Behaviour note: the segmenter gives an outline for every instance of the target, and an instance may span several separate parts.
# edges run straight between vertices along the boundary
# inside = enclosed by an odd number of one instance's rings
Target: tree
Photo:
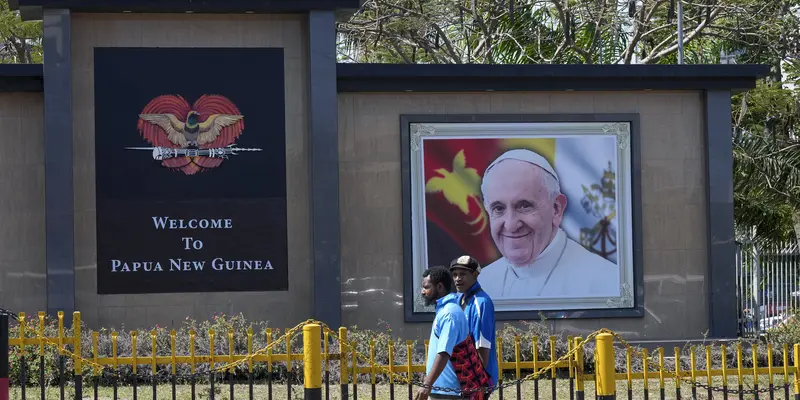
[[[42,25],[41,21],[29,21],[23,22],[19,16],[19,12],[10,10],[7,0],[0,0],[0,63],[41,63],[43,58],[42,47]]]
[[[758,242],[781,242],[794,238],[800,245],[800,95],[797,91],[784,88],[779,83],[761,82],[757,88],[734,97],[734,131],[733,141],[734,149],[734,193],[735,213],[739,236]]]
[[[367,0],[354,17],[338,26],[341,37],[341,59],[359,62],[424,63],[587,63],[645,63],[674,62],[677,49],[675,0]],[[791,12],[799,0],[684,0],[683,39],[689,62],[718,62],[720,51],[727,47],[739,48],[743,46],[760,49],[749,55],[760,59],[778,60],[797,53],[800,46],[797,16]]]

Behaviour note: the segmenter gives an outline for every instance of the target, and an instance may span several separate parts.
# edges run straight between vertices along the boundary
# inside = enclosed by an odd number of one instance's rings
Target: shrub
[[[199,357],[209,355],[211,329],[215,332],[214,355],[228,355],[230,345],[227,332],[233,332],[233,350],[236,355],[247,354],[248,329],[253,329],[252,352],[266,347],[267,323],[247,321],[242,314],[235,315],[215,314],[211,320],[199,321],[187,317],[176,330],[175,353],[178,357],[190,355],[190,331],[195,331],[194,352]],[[369,366],[370,353],[376,365],[389,365],[389,343],[393,342],[392,355],[395,366],[407,365],[410,345],[413,365],[425,365],[424,340],[406,341],[395,335],[388,323],[379,320],[376,329],[366,329],[356,326],[348,327],[348,340],[360,355],[358,364],[363,367]],[[515,360],[515,338],[520,337],[520,361],[533,361],[533,338],[537,339],[538,361],[550,361],[550,337],[554,336],[557,359],[568,353],[567,335],[552,332],[543,321],[523,321],[518,328],[508,323],[498,330],[498,340],[503,342],[502,361],[511,362]],[[300,384],[302,380],[302,361],[292,361],[290,366],[284,361],[273,363],[271,375],[265,362],[253,362],[253,378],[262,382],[269,377],[277,384],[291,382]],[[152,331],[156,336],[156,350],[159,357],[171,357],[170,330],[156,325],[152,330],[138,330],[136,337],[136,357],[149,357],[152,352]],[[89,382],[96,380],[101,385],[111,385],[116,380],[118,385],[131,385],[134,377],[132,365],[119,365],[115,373],[113,366],[106,367],[104,373],[94,377],[92,364],[83,362],[83,377]],[[773,365],[782,365],[782,344],[787,343],[790,348],[789,359],[793,362],[791,347],[794,343],[800,343],[800,323],[793,319],[781,330],[772,331],[768,339],[773,345]],[[59,384],[59,357],[55,346],[46,345],[44,355],[44,378],[47,385]],[[39,385],[40,363],[40,346],[27,345],[25,353],[27,384]],[[711,346],[712,368],[720,368],[722,361],[721,343],[710,343],[695,344],[695,360],[697,368],[706,368],[705,344]],[[751,343],[741,339],[726,343],[727,366],[736,368],[736,345],[743,345],[743,367],[752,369]],[[19,385],[22,353],[16,345],[9,349],[10,363],[10,380],[13,385]],[[110,357],[112,353],[112,337],[109,329],[101,328],[98,332],[97,357]],[[133,346],[133,337],[122,328],[117,333],[117,357],[130,357]],[[81,328],[82,356],[90,362],[94,356],[91,331],[82,323]],[[584,372],[594,373],[594,340],[584,345]],[[141,385],[153,380],[150,364],[138,364],[136,378]],[[616,367],[619,372],[626,371],[626,349],[616,341]],[[160,382],[170,382],[172,366],[159,363],[155,377]],[[632,372],[642,372],[642,348],[632,347]],[[338,382],[340,377],[339,362],[333,359],[327,366],[331,384]],[[57,319],[47,319],[45,326],[45,338],[58,338]],[[189,364],[177,364],[178,383],[186,383],[191,372]],[[293,354],[302,354],[302,331],[296,331],[290,347]],[[39,319],[32,315],[26,321],[29,331],[26,337],[37,337]],[[248,364],[243,363],[235,368],[234,380],[247,382]],[[666,371],[675,371],[673,349],[664,349]],[[64,359],[64,369],[68,382],[72,380],[73,360],[67,355]],[[758,361],[761,366],[767,366],[767,346],[763,344],[758,347]],[[690,368],[687,343],[682,349],[681,369],[685,371]],[[648,361],[651,372],[658,369],[658,351],[650,352]],[[272,354],[286,354],[286,344],[283,340],[273,346]],[[195,373],[209,372],[209,363],[197,361]],[[330,353],[340,353],[338,342],[331,337],[328,348]],[[388,378],[379,368],[376,372],[376,383],[386,382]],[[286,331],[282,329],[272,329],[272,341],[278,340]],[[19,337],[19,325],[12,322],[10,337]],[[370,374],[360,374],[359,383],[370,383]],[[514,379],[514,371],[505,370],[505,380]],[[207,382],[208,375],[201,375],[196,378],[197,383]],[[559,370],[558,377],[565,377],[569,371]],[[65,336],[72,336],[72,329],[65,329]],[[215,363],[217,368],[224,363]],[[523,371],[525,376],[532,371]]]
[[[800,344],[800,318],[793,312],[791,317],[787,318],[786,321],[776,327],[770,329],[765,332],[765,338],[767,342],[784,344],[785,343],[792,347],[794,343]]]

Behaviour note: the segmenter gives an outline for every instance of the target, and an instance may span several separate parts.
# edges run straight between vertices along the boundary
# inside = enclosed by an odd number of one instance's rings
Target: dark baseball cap
[[[453,260],[450,264],[449,270],[456,268],[462,268],[477,272],[480,272],[481,267],[478,261],[472,257],[467,255],[463,255]]]

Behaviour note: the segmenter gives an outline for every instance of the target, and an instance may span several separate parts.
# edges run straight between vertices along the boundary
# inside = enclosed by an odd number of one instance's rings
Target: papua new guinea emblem
[[[181,171],[188,176],[220,166],[223,160],[244,151],[262,151],[256,148],[235,148],[235,142],[244,131],[244,119],[237,107],[226,97],[218,95],[203,95],[191,106],[181,95],[163,95],[155,98],[148,103],[139,115],[137,126],[139,134],[154,147],[127,147],[133,150],[152,150],[152,157],[170,170]]]

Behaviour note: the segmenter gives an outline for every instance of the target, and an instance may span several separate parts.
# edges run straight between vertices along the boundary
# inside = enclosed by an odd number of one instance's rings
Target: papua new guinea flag
[[[482,204],[480,187],[484,171],[492,161],[506,151],[513,149],[527,149],[537,152],[547,159],[551,164],[555,165],[555,138],[531,139],[475,139],[427,138],[423,141],[428,265],[448,265],[453,258],[466,254],[473,256],[484,266],[496,260],[500,257],[491,237],[488,216]]]

